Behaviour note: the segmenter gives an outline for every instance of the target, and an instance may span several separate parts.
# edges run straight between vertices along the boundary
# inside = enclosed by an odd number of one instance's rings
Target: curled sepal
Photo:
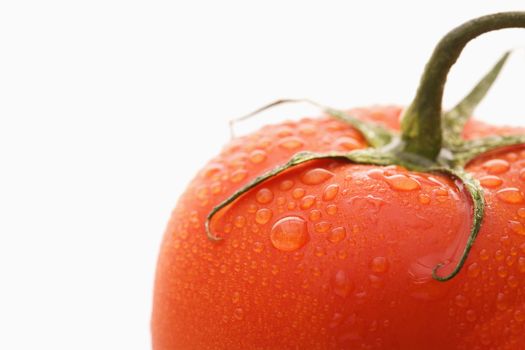
[[[342,121],[350,125],[359,131],[363,136],[369,145],[375,148],[383,147],[389,143],[393,137],[393,132],[375,123],[363,121],[356,118],[343,111],[334,108],[328,107],[314,101],[307,99],[280,99],[263,106],[252,112],[239,118],[230,120],[230,131],[232,138],[235,136],[234,130],[234,125],[239,122],[249,119],[269,109],[282,105],[294,103],[305,103],[320,109],[325,113],[332,117]]]
[[[353,163],[364,164],[387,165],[393,164],[394,160],[390,154],[369,148],[370,149],[357,150],[347,153],[332,152],[326,153],[318,153],[305,151],[297,153],[287,162],[257,177],[235,192],[225,200],[211,210],[206,219],[205,226],[207,237],[212,241],[219,241],[222,239],[211,232],[210,225],[212,218],[216,213],[259,184],[295,166],[312,160],[332,158],[335,159],[344,159]]]
[[[442,168],[444,169],[436,169],[436,171],[451,175],[462,183],[471,197],[473,208],[473,212],[472,223],[469,236],[459,261],[458,262],[452,272],[444,276],[440,276],[438,272],[445,264],[441,263],[433,267],[432,276],[435,280],[442,282],[448,281],[455,277],[460,272],[466,261],[472,248],[476,238],[478,235],[484,215],[484,209],[485,205],[483,191],[478,182],[469,174],[461,168],[452,170],[454,169]]]
[[[454,151],[454,161],[456,166],[463,166],[475,158],[485,153],[504,147],[523,145],[525,144],[525,135],[509,135],[505,136],[492,136],[466,141],[458,146]]]
[[[491,69],[477,84],[454,108],[443,114],[442,120],[443,126],[443,134],[444,142],[446,146],[457,144],[462,142],[461,135],[465,125],[468,120],[472,115],[474,110],[484,98],[499,75],[507,60],[511,53],[512,52],[507,50]]]

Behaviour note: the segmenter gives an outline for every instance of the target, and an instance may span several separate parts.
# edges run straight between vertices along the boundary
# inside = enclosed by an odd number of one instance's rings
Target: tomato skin
[[[414,173],[401,168],[358,165],[332,160],[314,161],[294,168],[261,184],[218,213],[212,222],[212,231],[225,239],[217,243],[207,240],[203,224],[211,209],[256,176],[285,162],[298,151],[342,151],[366,147],[363,138],[347,124],[324,118],[267,126],[258,132],[232,142],[198,174],[178,203],[165,233],[158,261],[152,322],[153,350],[201,349],[519,349],[525,342],[525,231],[520,224],[525,221],[524,181],[520,171],[525,165],[525,154],[518,148],[488,154],[472,162],[466,169],[484,184],[487,208],[481,231],[464,269],[451,281],[443,283],[431,279],[431,270],[436,264],[450,260],[440,273],[446,274],[458,260],[468,234],[472,210],[469,198],[451,179],[443,175]],[[397,129],[400,108],[377,108],[354,110],[360,118],[378,121]],[[302,236],[279,245],[278,222],[288,218],[304,221],[304,233],[300,224],[292,227]],[[471,122],[465,136],[485,132],[485,126]]]

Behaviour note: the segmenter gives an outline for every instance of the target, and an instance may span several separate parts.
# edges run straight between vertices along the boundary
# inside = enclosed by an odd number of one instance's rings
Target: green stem
[[[404,114],[402,122],[402,142],[398,148],[399,152],[416,154],[433,161],[437,159],[442,147],[441,107],[445,83],[451,67],[457,60],[467,43],[482,34],[492,31],[507,28],[525,28],[525,12],[504,12],[485,16],[469,21],[452,30],[439,42],[426,66],[414,99]]]

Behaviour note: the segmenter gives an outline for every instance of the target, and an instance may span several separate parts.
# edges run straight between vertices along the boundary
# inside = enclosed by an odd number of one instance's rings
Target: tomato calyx
[[[479,232],[483,221],[485,204],[483,191],[478,181],[465,171],[466,164],[481,154],[502,147],[525,144],[525,135],[501,136],[493,136],[467,141],[463,140],[461,136],[464,127],[475,108],[484,97],[496,79],[509,56],[510,52],[506,52],[465,98],[451,110],[443,113],[441,107],[445,83],[448,73],[463,49],[469,41],[484,33],[495,30],[514,27],[525,28],[525,12],[506,12],[481,17],[470,21],[452,30],[439,42],[427,64],[414,100],[405,111],[401,123],[401,134],[377,124],[361,120],[346,112],[325,106],[307,99],[281,99],[266,105],[247,115],[232,121],[230,125],[232,130],[235,123],[252,117],[268,109],[290,103],[308,103],[324,111],[327,115],[344,122],[358,130],[367,142],[370,147],[345,153],[339,152],[316,153],[312,152],[298,152],[287,162],[257,177],[233,193],[225,200],[213,208],[206,218],[205,227],[207,237],[212,241],[217,242],[223,239],[211,232],[210,224],[215,214],[261,183],[297,165],[317,159],[342,159],[352,163],[382,166],[398,165],[412,171],[441,173],[451,177],[468,193],[472,203],[472,222],[469,235],[461,256],[454,269],[444,277],[438,274],[444,263],[437,264],[432,271],[432,276],[435,280],[443,282],[454,278],[462,269]]]

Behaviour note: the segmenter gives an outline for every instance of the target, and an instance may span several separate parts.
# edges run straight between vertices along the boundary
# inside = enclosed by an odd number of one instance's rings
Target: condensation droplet
[[[520,273],[525,273],[525,257],[519,257],[517,263],[518,269]]]
[[[323,183],[335,175],[331,172],[325,169],[319,168],[315,168],[310,170],[309,169],[306,173],[305,172],[301,178],[301,180],[304,184],[309,185],[317,185]]]
[[[301,209],[305,209],[304,210],[311,208],[314,205],[316,200],[315,196],[311,195],[306,195],[308,196],[303,197],[300,204]]]
[[[473,322],[475,321],[477,317],[476,316],[476,312],[474,310],[470,309],[471,310],[467,310],[466,314],[466,318],[468,320],[466,321]]]
[[[254,242],[253,251],[257,253],[259,253],[263,251],[264,247],[264,245],[260,242]]]
[[[493,159],[485,162],[482,166],[488,173],[493,174],[501,174],[506,172],[510,169],[510,165],[506,160],[500,159]]]
[[[300,133],[304,135],[312,135],[316,133],[316,128],[314,125],[310,124],[303,124],[299,125],[299,133]]]
[[[350,137],[343,136],[343,137],[338,138],[335,142],[335,146],[343,148],[345,150],[352,150],[364,147],[360,141]]]
[[[479,276],[481,270],[479,264],[475,263],[473,263],[469,265],[467,269],[467,273],[469,277],[475,278]]]
[[[463,295],[459,294],[460,295],[456,295],[455,299],[454,297],[454,302],[456,306],[463,308],[467,307],[469,303],[468,299]]]
[[[503,266],[499,266],[497,270],[497,272],[498,276],[502,278],[506,278],[508,275],[508,270]]]
[[[496,305],[498,309],[498,310],[503,311],[507,309],[508,307],[507,297],[504,293],[500,292],[497,294],[496,301]]]
[[[419,202],[422,204],[429,204],[431,200],[431,197],[429,195],[425,194],[420,194],[418,197]]]
[[[334,199],[337,195],[339,190],[339,185],[335,184],[328,185],[325,189],[322,197],[323,201],[330,201]]]
[[[257,192],[256,197],[257,202],[262,203],[260,204],[265,204],[269,203],[273,200],[274,196],[272,191],[266,188],[262,188]]]
[[[297,149],[303,146],[304,145],[304,141],[300,138],[293,136],[283,138],[279,143],[279,146],[285,149],[290,150]]]
[[[318,209],[314,209],[310,211],[309,216],[310,221],[315,221],[313,222],[320,220],[321,216],[322,216],[321,211],[317,210]]]
[[[522,310],[519,309],[515,311],[513,317],[514,315],[514,320],[519,323],[525,322],[525,312]]]
[[[320,221],[322,222],[319,222],[314,225],[315,231],[319,233],[323,233],[327,232],[330,228],[331,227],[331,223],[324,221]]]
[[[490,256],[489,252],[485,249],[481,249],[483,250],[480,250],[479,255],[480,259],[484,261],[488,260]]]
[[[261,150],[255,150],[250,154],[249,158],[251,162],[256,164],[261,163],[267,159],[267,155],[265,151]]]
[[[330,242],[334,243],[338,243],[345,239],[346,237],[346,230],[345,228],[340,226],[341,227],[336,227],[331,230],[327,238]]]
[[[330,204],[326,206],[326,210],[327,214],[332,215],[332,216],[336,214],[338,210],[338,207],[334,204]]]
[[[295,183],[291,180],[285,180],[281,182],[279,186],[279,189],[283,191],[286,191],[292,188],[294,184]]]
[[[275,223],[271,230],[270,237],[272,243],[274,247],[282,251],[293,251],[302,247],[307,241],[309,236],[305,220],[299,217],[293,216],[289,216],[281,219]]]
[[[389,267],[389,265],[388,261],[385,257],[379,256],[374,258],[373,258],[370,264],[370,267],[373,272],[379,273],[383,273],[387,271]]]
[[[246,223],[246,218],[244,216],[240,215],[235,217],[233,223],[235,227],[240,228],[244,227]]]
[[[235,304],[239,302],[240,298],[240,293],[236,291],[232,295],[232,303]]]
[[[411,191],[416,190],[421,188],[420,184],[418,181],[403,174],[396,174],[384,178],[392,189],[399,191]]]
[[[333,285],[334,293],[339,296],[345,298],[343,297],[347,297],[354,287],[347,274],[344,270],[338,270],[335,275],[333,279]]]
[[[257,223],[262,225],[267,223],[271,218],[272,216],[272,212],[270,209],[266,208],[262,208],[258,210],[257,211],[255,215],[255,220]]]
[[[482,186],[488,188],[496,188],[502,185],[503,182],[502,179],[497,176],[493,175],[487,175],[480,178],[479,181]]]
[[[316,246],[314,250],[314,253],[317,257],[321,257],[325,255],[326,254],[326,250],[321,246]]]
[[[517,211],[517,215],[521,218],[525,218],[525,208],[519,208]]]
[[[295,188],[292,192],[292,196],[294,199],[298,199],[303,197],[305,195],[306,191],[302,188]]]
[[[525,228],[522,223],[518,221],[510,220],[509,222],[509,226],[512,231],[520,235],[525,235]]]
[[[248,173],[246,170],[242,169],[238,169],[232,173],[230,178],[231,182],[237,183],[245,179]]]
[[[524,198],[522,193],[521,193],[519,189],[511,187],[512,188],[505,188],[498,191],[497,192],[497,197],[502,201],[506,203],[513,204],[519,204],[524,202]]]
[[[242,308],[236,308],[233,314],[235,319],[240,320],[242,320],[244,317],[244,312]]]

